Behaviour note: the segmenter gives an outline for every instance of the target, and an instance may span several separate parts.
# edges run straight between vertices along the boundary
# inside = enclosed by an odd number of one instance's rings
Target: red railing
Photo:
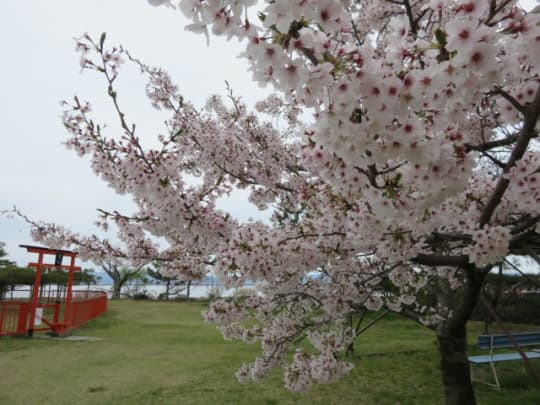
[[[0,302],[0,336],[23,335],[27,333],[27,319],[29,307],[29,303],[25,302],[9,301]]]
[[[73,293],[73,298],[71,308],[71,312],[67,317],[68,322],[71,326],[69,327],[73,328],[94,319],[105,312],[107,307],[107,294],[102,291],[77,291]]]
[[[56,334],[63,334],[97,317],[105,312],[107,307],[107,294],[102,291],[74,291],[69,304],[64,300],[59,301],[57,297],[49,299],[45,297],[40,300],[34,322],[30,322],[31,302],[23,301],[0,301],[0,336],[11,336],[31,334],[40,331],[50,331]]]

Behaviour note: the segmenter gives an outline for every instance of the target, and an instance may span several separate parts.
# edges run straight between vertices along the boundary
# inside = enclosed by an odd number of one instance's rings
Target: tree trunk
[[[121,299],[121,290],[124,283],[122,280],[119,280],[115,278],[113,278],[112,296],[111,299]]]
[[[188,280],[187,285],[187,290],[186,297],[189,301],[190,297],[190,289],[192,281],[190,280]]]
[[[471,405],[476,404],[476,401],[471,380],[470,369],[466,353],[466,330],[465,325],[449,331],[445,331],[437,336],[443,385],[446,405]]]

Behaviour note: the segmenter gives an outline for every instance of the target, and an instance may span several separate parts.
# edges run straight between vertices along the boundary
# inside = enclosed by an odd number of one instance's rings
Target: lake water
[[[216,285],[192,285],[190,288],[190,298],[208,298],[213,293],[223,297],[232,296],[235,290],[231,289],[226,290]],[[165,293],[166,289],[164,285],[139,285],[141,286],[122,288],[122,294],[132,295],[143,292],[151,298],[157,299],[161,294]],[[96,286],[90,286],[89,290],[97,290],[106,291],[110,299],[112,292],[112,285],[104,285],[102,286],[98,285]],[[185,296],[187,289],[181,291],[180,296]],[[88,289],[86,287],[81,289]]]
[[[211,295],[218,295],[223,297],[232,296],[236,289],[224,289],[214,284],[212,285],[192,285],[190,289],[190,298],[207,298]],[[157,299],[160,295],[164,293],[166,289],[164,285],[151,285],[146,285],[128,286],[122,289],[122,294],[131,296],[137,293],[145,293],[149,298]],[[93,285],[89,286],[75,285],[73,287],[73,291],[105,291],[110,299],[112,295],[112,285]],[[22,286],[14,291],[12,296],[10,291],[7,291],[5,299],[14,298],[29,298],[30,290]],[[181,296],[186,294],[187,290],[183,290],[180,295]],[[44,287],[44,294],[48,289],[48,287]]]

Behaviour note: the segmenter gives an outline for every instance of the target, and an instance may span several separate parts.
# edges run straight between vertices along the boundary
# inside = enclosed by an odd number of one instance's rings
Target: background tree
[[[120,299],[122,290],[129,282],[136,280],[140,280],[141,275],[143,277],[145,276],[140,274],[145,267],[140,267],[132,269],[125,267],[121,267],[114,263],[106,263],[102,265],[102,268],[108,276],[112,279],[113,283],[112,290],[112,299]]]
[[[82,69],[101,73],[122,129],[118,137],[108,137],[91,117],[91,105],[77,98],[64,105],[64,124],[71,136],[66,145],[81,155],[90,155],[93,169],[118,193],[132,195],[138,210],[131,215],[101,211],[100,225],[116,224],[127,245],[131,260],[160,262],[162,273],[199,278],[210,264],[228,288],[250,280],[264,281],[261,292],[239,302],[215,300],[205,316],[217,325],[226,337],[262,342],[262,352],[253,363],[242,366],[237,375],[240,381],[258,380],[283,361],[297,339],[307,337],[316,351],[298,350],[285,369],[286,386],[294,390],[306,389],[315,382],[330,383],[348,372],[351,366],[342,355],[360,331],[349,320],[363,319],[364,310],[388,309],[419,321],[434,332],[438,342],[445,399],[448,404],[475,404],[466,353],[466,325],[493,268],[510,256],[535,256],[540,250],[540,158],[537,125],[540,114],[540,14],[524,12],[514,0],[349,1],[345,0],[272,1],[255,10],[256,1],[214,1],[182,0],[178,7],[194,22],[187,29],[242,39],[254,81],[271,86],[279,93],[260,102],[253,113],[230,91],[227,102],[213,95],[201,110],[184,100],[165,71],[145,65],[119,47],[105,48],[105,34],[95,41],[87,34],[78,40]],[[116,87],[121,65],[127,61],[136,65],[148,79],[146,90],[152,106],[169,114],[156,148],[145,148],[122,106]],[[269,224],[258,221],[241,223],[217,207],[218,200],[235,189],[250,189],[250,201],[262,209],[272,206],[276,212]],[[40,223],[34,225],[33,238],[47,244],[83,247],[81,256],[94,254],[88,245],[102,245],[98,237],[82,237],[52,224]],[[147,239],[147,233],[166,241],[161,249]],[[152,5],[172,5],[170,0],[150,0]],[[389,279],[395,288],[388,294],[384,282]]]
[[[74,275],[74,283],[77,284],[85,284],[89,289],[91,285],[93,285],[98,284],[99,280],[99,276],[96,275],[94,269],[84,269],[80,272],[76,272]]]
[[[16,265],[15,264],[13,261],[11,261],[6,258],[7,254],[7,253],[4,248],[6,243],[0,242],[0,269],[12,266]]]
[[[12,297],[16,286],[19,285],[26,285],[30,286],[33,285],[34,273],[32,269],[18,267],[15,263],[6,258],[7,254],[4,249],[5,244],[0,241],[0,299],[5,299],[8,292],[11,292]]]
[[[190,297],[190,289],[192,281],[190,280],[183,280],[179,279],[178,275],[169,276],[162,274],[159,270],[159,265],[155,269],[149,268],[147,269],[147,273],[150,278],[161,284],[165,286],[165,292],[161,293],[159,297],[161,299],[168,300],[172,297],[178,296],[180,294],[185,292],[186,298],[189,299]]]

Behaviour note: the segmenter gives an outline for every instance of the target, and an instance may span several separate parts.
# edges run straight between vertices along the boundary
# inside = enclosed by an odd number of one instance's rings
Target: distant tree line
[[[494,271],[488,275],[489,282],[485,285],[483,294],[502,322],[516,324],[529,324],[540,325],[540,274],[504,274],[501,267],[498,272]],[[471,319],[484,322],[484,332],[488,333],[490,329],[494,326],[495,321],[489,311],[484,301],[478,300]]]

